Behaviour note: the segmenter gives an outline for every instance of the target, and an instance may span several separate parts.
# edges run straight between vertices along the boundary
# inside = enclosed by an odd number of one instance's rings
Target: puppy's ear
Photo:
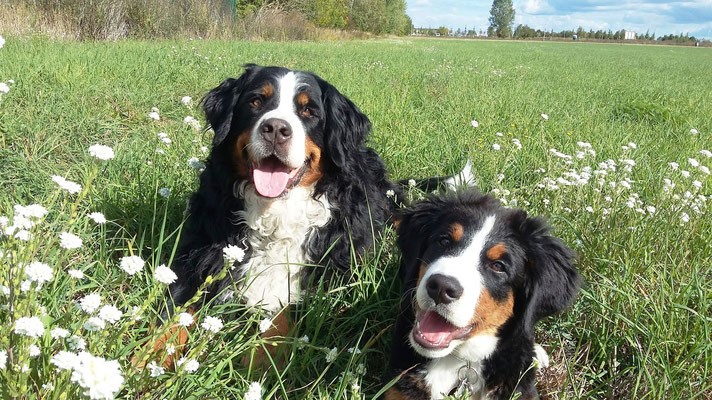
[[[397,234],[397,243],[402,255],[399,273],[400,278],[405,287],[415,286],[421,264],[423,262],[422,257],[428,245],[427,241],[432,234],[433,230],[437,226],[439,211],[443,209],[442,202],[440,199],[431,197],[415,204],[402,212],[395,218],[400,221],[396,226]]]
[[[364,144],[371,128],[371,124],[367,116],[362,113],[354,103],[344,96],[333,86],[322,79],[317,77],[321,90],[325,113],[325,142],[330,158],[339,169],[348,164],[350,160],[357,156],[360,149]]]
[[[576,253],[565,245],[560,239],[551,235],[549,225],[542,218],[528,218],[524,212],[520,210],[518,218],[521,222],[520,227],[520,234],[526,250],[528,282],[526,288],[526,295],[528,300],[523,321],[525,331],[531,333],[536,322],[543,318],[554,314],[568,307],[574,301],[579,289],[581,279],[574,265],[576,258]]]
[[[260,67],[253,64],[246,64],[245,71],[238,79],[231,78],[227,79],[218,86],[210,91],[202,100],[202,105],[207,119],[214,132],[214,136],[212,145],[216,146],[223,142],[229,133],[232,123],[234,110],[246,83],[252,75],[258,71]]]

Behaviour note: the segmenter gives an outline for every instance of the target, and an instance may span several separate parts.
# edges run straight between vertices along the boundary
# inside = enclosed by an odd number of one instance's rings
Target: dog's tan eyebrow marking
[[[504,243],[500,242],[499,242],[486,251],[486,255],[488,259],[493,261],[498,260],[506,253],[507,249],[506,245]]]
[[[305,92],[302,92],[298,94],[296,100],[297,100],[297,104],[301,106],[305,106],[309,104],[310,100],[310,99],[309,95]]]
[[[266,83],[261,89],[260,94],[265,97],[267,98],[272,96],[274,93],[274,88],[272,84],[270,83]]]
[[[450,227],[450,235],[453,240],[458,242],[461,241],[464,236],[464,226],[458,222],[454,222]]]

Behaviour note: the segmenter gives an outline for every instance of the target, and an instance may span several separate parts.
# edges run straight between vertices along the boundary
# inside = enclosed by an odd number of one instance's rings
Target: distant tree
[[[512,27],[515,15],[515,11],[513,7],[512,0],[494,0],[490,12],[491,15],[489,19],[490,27],[488,30],[488,36],[496,36],[502,38],[508,38],[512,37]],[[490,35],[490,29],[494,34],[495,35]]]
[[[440,35],[441,36],[448,36],[449,30],[447,27],[443,26],[442,26],[438,28],[437,31]]]

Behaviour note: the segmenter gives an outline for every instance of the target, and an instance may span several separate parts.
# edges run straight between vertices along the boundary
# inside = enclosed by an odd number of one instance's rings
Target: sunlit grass
[[[154,269],[172,260],[188,194],[194,189],[211,137],[185,119],[191,115],[204,124],[198,104],[200,97],[227,77],[239,75],[243,63],[275,64],[314,71],[331,82],[368,114],[375,128],[370,143],[382,155],[394,179],[450,174],[472,158],[479,185],[508,203],[548,217],[558,234],[580,253],[579,267],[587,282],[572,310],[541,325],[537,340],[550,352],[551,366],[541,374],[541,393],[553,398],[705,398],[711,396],[712,260],[709,177],[712,124],[712,53],[704,49],[558,43],[529,43],[411,40],[328,43],[254,43],[214,41],[79,43],[10,37],[0,51],[0,79],[10,90],[0,96],[0,216],[6,216],[3,232],[16,221],[14,205],[41,204],[48,212],[27,229],[28,241],[16,230],[0,239],[0,349],[0,393],[3,398],[74,398],[86,391],[68,370],[60,370],[51,359],[61,351],[76,351],[80,337],[91,355],[118,362],[123,378],[117,396],[125,398],[242,398],[258,381],[264,398],[370,398],[382,389],[399,292],[393,234],[390,230],[358,266],[357,281],[319,288],[297,308],[294,333],[283,340],[287,358],[263,370],[242,362],[263,345],[258,328],[265,317],[233,302],[207,305],[196,314],[189,353],[182,356],[199,364],[193,373],[185,362],[176,372],[132,368],[130,358],[145,349],[144,344],[164,331],[155,325],[164,306],[165,285],[154,278]],[[84,323],[99,312],[86,313],[78,303],[92,293],[122,311],[119,320],[93,332]],[[27,285],[26,266],[34,260],[52,267],[51,281]],[[41,338],[15,332],[17,319],[37,316],[43,323]],[[146,264],[132,276],[120,268],[122,257],[139,256]],[[87,151],[95,143],[111,146],[116,157],[100,161]],[[61,232],[70,232],[83,240],[80,248],[62,248]],[[216,334],[200,327],[207,317],[219,317],[225,325]],[[51,179],[55,174],[82,186],[71,194]],[[100,211],[108,222],[98,223],[88,215]],[[68,330],[65,338],[51,333],[58,327]]]

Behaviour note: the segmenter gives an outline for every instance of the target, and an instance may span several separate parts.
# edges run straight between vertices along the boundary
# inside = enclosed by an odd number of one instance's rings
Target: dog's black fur
[[[543,219],[529,216],[523,210],[503,208],[496,199],[473,190],[441,196],[433,196],[403,211],[398,224],[398,245],[402,253],[400,275],[403,285],[403,294],[394,334],[390,363],[394,377],[401,377],[387,393],[387,399],[408,399],[421,400],[435,398],[425,382],[426,366],[430,361],[414,350],[409,338],[415,325],[414,294],[421,278],[423,265],[429,265],[444,256],[455,254],[457,247],[439,247],[438,242],[451,223],[463,224],[467,233],[469,228],[476,228],[486,216],[497,216],[486,246],[501,242],[506,247],[505,274],[477,266],[487,262],[484,254],[487,247],[483,249],[482,259],[474,259],[461,268],[482,268],[483,285],[495,300],[505,298],[510,292],[513,296],[513,306],[502,315],[510,315],[495,331],[499,342],[491,355],[482,361],[481,375],[484,380],[482,395],[489,399],[508,399],[515,393],[520,393],[523,399],[538,398],[535,382],[535,369],[531,367],[534,354],[534,326],[536,322],[569,307],[577,293],[581,279],[573,265],[576,255],[561,240],[550,235],[550,228]]]

